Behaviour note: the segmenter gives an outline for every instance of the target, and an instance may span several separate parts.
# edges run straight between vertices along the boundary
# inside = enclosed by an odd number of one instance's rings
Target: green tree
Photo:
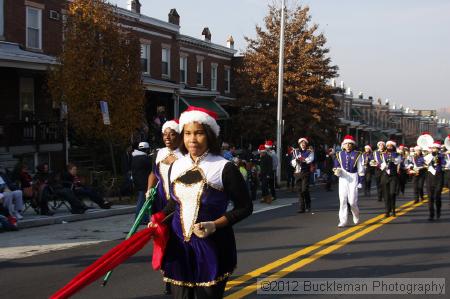
[[[311,24],[309,7],[296,6],[285,11],[285,49],[283,118],[285,122],[284,140],[289,143],[293,143],[300,136],[309,136],[315,143],[334,142],[336,119],[335,114],[336,104],[332,97],[333,89],[326,83],[332,78],[337,76],[338,67],[333,65],[329,56],[329,49],[325,47],[326,39],[322,33],[318,33],[318,24]],[[280,33],[281,9],[273,5],[269,5],[268,15],[264,19],[264,28],[256,25],[256,38],[246,38],[248,45],[239,64],[235,81],[238,97],[237,104],[240,108],[240,112],[233,118],[233,125],[237,128],[252,128],[241,133],[246,140],[258,141],[276,136],[276,121],[278,78],[279,40]]]
[[[140,46],[138,38],[133,33],[121,28],[113,6],[103,0],[75,0],[69,4],[66,25],[65,23],[63,49],[58,58],[60,64],[51,71],[49,78],[49,88],[54,100],[68,103],[69,121],[78,136],[92,141],[105,140],[112,137],[115,143],[125,144],[135,128],[140,126],[143,118],[144,90],[141,79],[140,64]],[[100,111],[99,101],[108,101],[111,124],[110,128],[105,128]]]

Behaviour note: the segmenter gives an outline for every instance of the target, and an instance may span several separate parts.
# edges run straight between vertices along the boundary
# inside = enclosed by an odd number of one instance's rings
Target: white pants
[[[347,203],[350,205],[353,216],[353,221],[355,224],[359,222],[358,194],[358,187],[357,189],[358,181],[358,173],[349,173],[342,169],[341,175],[339,178],[339,197],[340,201],[339,220],[339,225],[346,225],[348,220],[348,210]]]
[[[8,209],[10,215],[15,216],[19,211],[23,211],[24,209],[23,197],[22,192],[21,190],[18,190],[14,191],[6,191],[3,193],[3,206],[7,209]]]

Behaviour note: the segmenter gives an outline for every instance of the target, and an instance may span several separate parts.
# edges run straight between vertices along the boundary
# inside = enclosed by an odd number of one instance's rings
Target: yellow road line
[[[275,273],[265,278],[267,281],[274,281],[287,275],[307,265],[332,252],[367,234],[392,221],[398,217],[403,215],[429,201],[427,200],[414,204],[410,204],[414,202],[412,201],[407,203],[396,209],[397,213],[397,217],[390,217],[382,219],[381,221],[366,228],[344,239],[317,252],[310,256],[290,265]],[[254,283],[235,292],[224,298],[231,299],[242,298],[256,291],[257,285]],[[447,193],[449,189],[444,189],[443,193]],[[385,215],[381,215],[374,218],[377,218]],[[375,219],[373,218],[369,220]]]
[[[339,233],[329,237],[314,244],[293,253],[282,258],[265,265],[239,277],[235,279],[228,282],[225,290],[227,291],[244,283],[251,279],[261,276],[264,273],[268,272],[289,262],[293,260],[306,255],[341,238],[365,227],[377,221],[378,221],[384,217],[384,213],[383,213],[364,222],[356,226],[354,226]],[[410,201],[399,207],[398,209],[402,209],[412,205],[415,201]]]

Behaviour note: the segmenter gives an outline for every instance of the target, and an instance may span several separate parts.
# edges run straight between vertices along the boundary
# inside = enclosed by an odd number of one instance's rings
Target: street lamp
[[[285,0],[282,0],[281,17],[280,35],[279,56],[279,64],[278,87],[278,93],[277,116],[277,156],[279,163],[276,171],[278,183],[282,182],[281,181],[281,164],[282,142],[282,127],[283,123],[282,119],[283,97],[283,93],[284,61],[284,44],[285,10]]]

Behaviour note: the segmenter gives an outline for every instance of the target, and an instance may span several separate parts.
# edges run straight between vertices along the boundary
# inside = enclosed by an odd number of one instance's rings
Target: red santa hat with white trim
[[[182,132],[184,125],[195,122],[205,125],[209,126],[215,134],[218,137],[220,132],[220,128],[216,121],[218,117],[216,113],[207,109],[201,108],[202,107],[189,106],[187,110],[182,113],[179,120],[179,127]]]
[[[270,149],[273,148],[273,141],[271,140],[267,140],[264,145],[266,149]]]
[[[435,148],[440,149],[442,146],[441,142],[438,140],[437,140],[429,147],[431,148]]]
[[[397,147],[397,145],[395,141],[391,140],[390,140],[386,142],[386,146],[392,145],[393,147]]]
[[[343,142],[342,140],[342,145],[346,144],[347,143],[351,143],[355,145],[356,143],[354,137],[351,135],[346,135],[344,138]]]
[[[179,134],[180,132],[179,124],[179,120],[177,119],[173,119],[175,120],[170,120],[165,122],[162,127],[162,134],[168,128],[175,131],[175,132]]]
[[[264,152],[266,152],[266,148],[265,144],[261,144],[258,149],[258,151],[259,153]]]
[[[377,143],[377,147],[380,147],[380,145],[384,145],[385,147],[386,143],[383,141],[378,141]]]
[[[308,145],[309,142],[307,138],[306,137],[302,137],[298,139],[298,144],[300,144],[302,142],[306,142]]]
[[[366,146],[363,148],[368,149],[372,150],[371,146],[369,145],[365,145]]]

